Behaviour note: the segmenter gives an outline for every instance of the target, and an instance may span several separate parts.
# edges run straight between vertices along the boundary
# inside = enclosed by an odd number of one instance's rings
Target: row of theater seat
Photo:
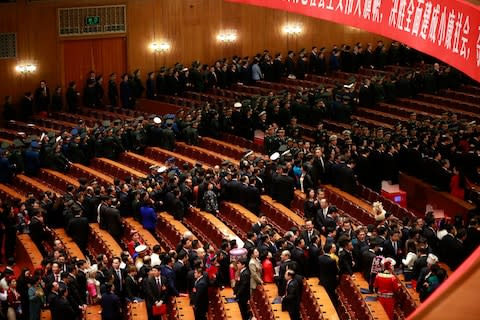
[[[191,208],[188,214],[184,220],[184,223],[196,234],[201,235],[200,240],[205,243],[209,242],[212,247],[217,248],[221,244],[224,239],[223,235],[205,216],[201,214],[200,210],[197,208]]]
[[[452,108],[458,110],[472,112],[480,112],[480,106],[477,104],[454,99],[437,95],[424,93],[420,93],[416,98],[420,100]]]
[[[369,309],[355,285],[349,276],[341,276],[339,287],[337,289],[337,293],[340,300],[345,307],[349,315],[353,315],[353,319],[364,320],[373,320],[374,318]]]
[[[205,149],[211,150],[219,154],[227,156],[231,158],[240,159],[244,156],[245,149],[239,147],[222,141],[213,139],[206,137],[202,137],[200,140],[199,146]]]
[[[94,158],[91,162],[91,167],[100,171],[102,171],[109,175],[113,177],[118,178],[123,180],[128,177],[142,178],[146,178],[146,175],[138,171],[123,165],[120,163],[104,158]]]
[[[365,199],[371,203],[378,201],[382,202],[384,209],[388,212],[392,213],[396,217],[400,219],[406,218],[414,218],[416,215],[411,211],[406,208],[402,207],[397,203],[389,199],[374,191],[367,187],[360,185],[359,188],[359,193],[362,198]]]

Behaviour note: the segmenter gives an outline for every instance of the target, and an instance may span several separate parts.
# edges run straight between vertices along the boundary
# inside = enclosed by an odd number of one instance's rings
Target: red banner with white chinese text
[[[442,61],[455,67],[480,82],[480,7],[460,0],[225,0],[230,2],[234,2],[282,10],[352,26],[390,38],[404,43],[411,47],[435,57]]]

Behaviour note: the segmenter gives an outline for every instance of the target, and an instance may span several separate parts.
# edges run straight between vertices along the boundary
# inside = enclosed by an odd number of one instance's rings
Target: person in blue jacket
[[[15,165],[11,164],[8,158],[9,153],[8,151],[8,147],[9,147],[8,143],[2,143],[0,150],[0,183],[9,183],[11,182],[14,175]]]
[[[36,141],[32,141],[30,146],[25,152],[24,158],[25,166],[25,174],[28,176],[33,176],[37,175],[40,169],[41,162],[40,159],[40,144]]]
[[[144,197],[140,209],[141,222],[144,228],[148,230],[154,235],[155,235],[155,231],[157,222],[157,216],[152,204],[152,202],[147,192]]]

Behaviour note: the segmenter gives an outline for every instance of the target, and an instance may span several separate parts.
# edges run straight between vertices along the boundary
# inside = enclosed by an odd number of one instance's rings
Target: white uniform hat
[[[270,157],[270,160],[274,161],[278,159],[280,156],[279,152],[277,152],[273,153]]]

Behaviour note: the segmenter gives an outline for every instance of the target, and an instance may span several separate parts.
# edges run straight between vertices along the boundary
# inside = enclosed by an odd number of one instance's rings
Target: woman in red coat
[[[274,281],[274,270],[273,265],[271,261],[272,256],[271,252],[266,253],[268,254],[263,254],[262,257],[262,271],[263,269],[262,277],[262,281],[265,283],[273,283]]]
[[[390,320],[393,320],[394,316],[394,310],[395,300],[394,293],[398,290],[399,286],[398,280],[393,273],[393,268],[395,264],[395,260],[389,258],[385,258],[382,262],[384,270],[382,273],[377,274],[374,282],[374,286],[376,290],[379,302],[381,303],[388,316]]]

